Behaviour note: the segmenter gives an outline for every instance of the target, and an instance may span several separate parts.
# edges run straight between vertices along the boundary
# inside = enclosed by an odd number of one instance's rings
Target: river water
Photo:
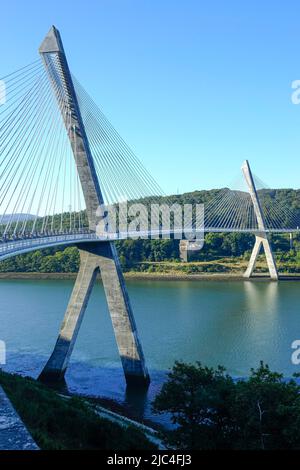
[[[192,362],[199,361],[209,366],[224,365],[233,376],[246,376],[251,367],[257,367],[261,359],[267,362],[271,368],[288,376],[300,371],[300,365],[293,365],[291,359],[291,343],[296,339],[300,339],[300,283],[296,281],[266,282],[234,281],[127,281],[127,284],[138,329],[152,380],[148,393],[140,395],[126,389],[116,345],[102,287],[99,283],[94,290],[81,328],[66,377],[67,386],[71,392],[112,398],[127,406],[134,415],[154,419],[150,404],[166,376],[166,372],[176,360]],[[61,321],[72,289],[73,281],[57,280],[0,280],[0,339],[6,342],[7,362],[3,369],[36,377],[44,365],[54,346]]]

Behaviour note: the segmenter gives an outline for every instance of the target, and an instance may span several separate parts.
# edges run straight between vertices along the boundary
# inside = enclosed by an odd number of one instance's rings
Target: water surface
[[[224,365],[233,376],[246,376],[251,367],[257,367],[261,359],[267,362],[270,367],[287,375],[300,371],[300,367],[291,363],[291,343],[296,339],[300,339],[299,303],[300,283],[296,281],[273,282],[225,281],[133,281],[127,282],[141,341],[153,381],[147,395],[138,397],[126,390],[112,327],[102,287],[99,283],[93,292],[77,341],[66,378],[70,391],[92,395],[110,397],[126,403],[138,414],[153,418],[149,404],[165,377],[165,371],[170,368],[176,359],[190,362],[199,361],[206,365]],[[72,289],[73,281],[61,280],[0,280],[0,338],[7,344],[7,364],[4,369],[36,377],[42,369],[54,346],[61,321]]]

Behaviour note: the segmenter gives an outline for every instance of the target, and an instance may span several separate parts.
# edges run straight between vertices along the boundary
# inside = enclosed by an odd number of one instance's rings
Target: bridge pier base
[[[50,382],[63,380],[76,340],[94,283],[99,272],[100,272],[117,343],[126,381],[128,385],[134,384],[146,386],[150,383],[149,375],[146,367],[142,349],[140,344],[130,303],[118,258],[116,253],[114,244],[110,242],[82,243],[79,247],[80,259],[80,267],[68,306],[64,318],[55,347],[47,363],[39,377],[40,381]]]
[[[274,280],[278,280],[278,273],[275,260],[273,254],[270,244],[269,240],[266,233],[261,234],[256,236],[255,240],[255,244],[249,261],[248,266],[244,274],[244,278],[249,278],[252,276],[261,247],[262,245],[264,250],[271,279]]]
[[[180,260],[183,262],[188,262],[190,258],[193,259],[193,255],[198,251],[202,249],[204,241],[204,236],[203,239],[199,240],[190,240],[184,239],[180,240],[179,245],[179,252]]]
[[[271,279],[274,280],[278,280],[278,274],[276,265],[269,240],[267,234],[265,221],[260,202],[253,177],[250,167],[249,163],[246,159],[242,166],[242,171],[244,175],[247,185],[249,189],[250,196],[253,204],[254,212],[256,217],[259,230],[256,236],[255,243],[249,262],[248,266],[244,275],[245,278],[250,278],[254,270],[259,253],[262,245],[265,252],[268,267]]]

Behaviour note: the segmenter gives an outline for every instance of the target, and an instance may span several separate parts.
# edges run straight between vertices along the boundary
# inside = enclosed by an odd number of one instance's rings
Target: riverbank
[[[157,449],[153,438],[149,439],[146,434],[152,430],[129,421],[101,408],[84,398],[73,396],[63,396],[55,391],[32,379],[0,371],[0,383],[25,425],[40,449],[45,450],[60,450],[81,449],[114,450]]]
[[[124,276],[126,280],[131,280],[172,281],[198,281],[203,280],[226,281],[243,281],[248,280],[243,277],[243,273],[206,273],[196,274],[168,273],[170,272],[162,273],[138,272],[125,272]],[[0,272],[0,279],[8,279],[15,280],[13,279],[32,280],[75,280],[78,273],[49,273],[27,272]],[[300,280],[300,274],[284,273],[279,276],[279,280]],[[258,273],[249,280],[252,281],[269,281],[270,277],[265,273]],[[100,274],[97,278],[101,279]]]

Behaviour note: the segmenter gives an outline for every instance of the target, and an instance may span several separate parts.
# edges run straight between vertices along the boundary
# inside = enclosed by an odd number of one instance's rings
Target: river
[[[233,376],[246,376],[251,367],[257,367],[261,359],[267,362],[271,368],[288,376],[300,371],[300,365],[293,365],[291,361],[291,343],[296,339],[300,339],[300,312],[299,305],[300,283],[296,281],[269,282],[233,281],[140,281],[134,280],[127,283],[139,333],[152,380],[148,393],[142,396],[126,391],[119,358],[102,286],[98,284],[94,290],[77,341],[66,378],[68,389],[72,392],[113,398],[129,407],[136,416],[154,419],[150,404],[165,378],[166,372],[176,360],[192,362],[199,361],[209,366],[224,365]],[[3,369],[37,377],[52,350],[74,281],[62,280],[0,280],[0,318],[1,322],[0,339],[6,342],[7,362]]]

